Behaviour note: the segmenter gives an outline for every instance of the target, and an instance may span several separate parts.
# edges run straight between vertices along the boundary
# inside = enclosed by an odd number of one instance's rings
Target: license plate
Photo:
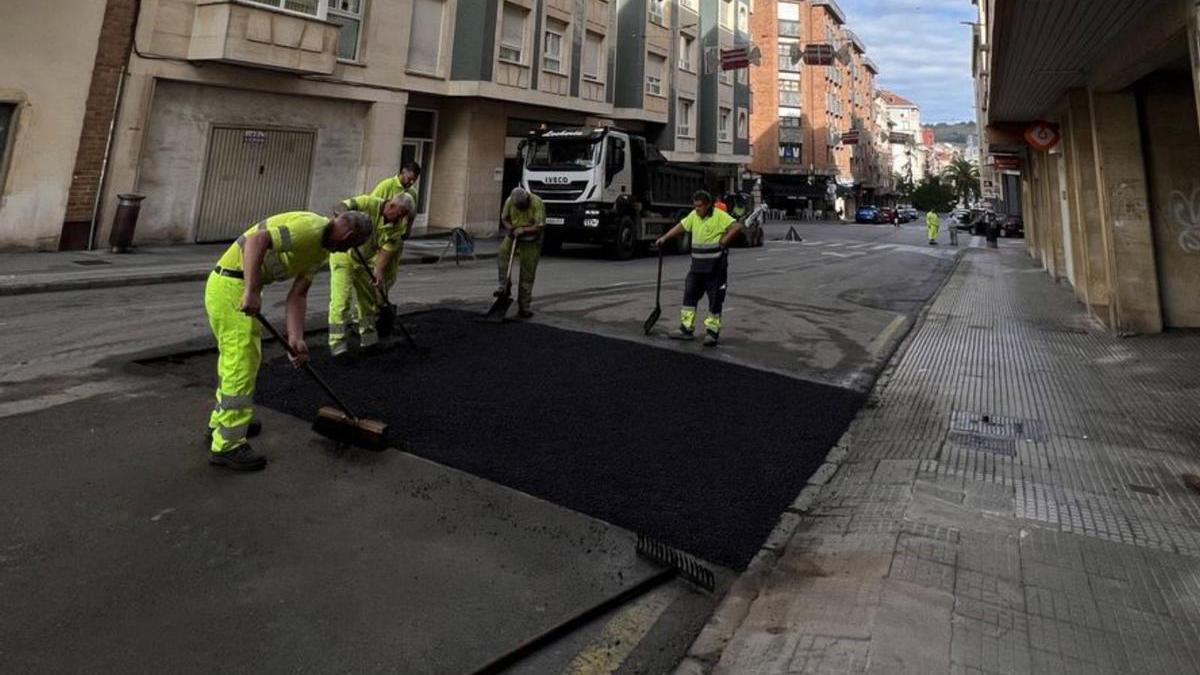
[[[563,225],[565,222],[565,218],[551,217],[546,217],[546,225]]]

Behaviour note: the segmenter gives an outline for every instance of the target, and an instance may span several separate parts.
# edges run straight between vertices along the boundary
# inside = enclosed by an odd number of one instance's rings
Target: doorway
[[[436,134],[437,113],[433,110],[408,108],[405,117],[405,134],[402,145],[400,162],[401,166],[414,160],[421,168],[421,177],[418,182],[417,216],[413,221],[413,227],[424,229],[428,227],[428,216],[427,209],[433,174],[434,152],[434,141]]]

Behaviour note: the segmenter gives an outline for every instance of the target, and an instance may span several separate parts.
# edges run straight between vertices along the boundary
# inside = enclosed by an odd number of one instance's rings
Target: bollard
[[[118,207],[114,216],[109,242],[111,253],[126,253],[131,249],[136,225],[140,211],[140,203],[146,196],[126,193],[118,195]]]

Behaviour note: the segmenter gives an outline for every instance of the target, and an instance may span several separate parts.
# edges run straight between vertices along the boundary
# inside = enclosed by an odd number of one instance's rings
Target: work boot
[[[669,338],[679,340],[694,340],[694,330],[688,329],[681,325],[676,331],[669,334]]]
[[[718,342],[718,333],[708,330],[705,334],[703,341],[703,346],[708,347],[713,347],[717,346]]]
[[[533,318],[534,314],[531,310],[527,309],[519,309],[517,314],[519,318],[526,319]]]
[[[254,471],[263,469],[267,462],[265,457],[253,451],[249,444],[243,444],[232,450],[219,453],[210,453],[209,464],[217,466],[222,466],[237,471]]]
[[[247,428],[247,438],[252,438],[260,435],[262,428],[262,422],[256,419],[252,419]],[[211,446],[213,429],[209,428],[205,437],[206,442]]]

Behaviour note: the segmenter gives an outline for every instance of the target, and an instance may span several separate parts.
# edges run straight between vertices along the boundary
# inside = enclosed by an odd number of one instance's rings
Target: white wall
[[[21,101],[11,159],[4,185],[0,186],[0,248],[57,248],[74,167],[105,4],[102,0],[45,0],[36,2],[2,1],[0,5],[0,100]]]
[[[161,80],[155,87],[152,110],[143,143],[137,191],[145,195],[137,231],[138,243],[175,243],[195,241],[194,227],[210,132],[213,125],[246,125],[281,128],[316,129],[317,135],[308,209],[324,213],[335,201],[356,195],[362,161],[364,127],[371,104],[326,98],[265,93]]]

